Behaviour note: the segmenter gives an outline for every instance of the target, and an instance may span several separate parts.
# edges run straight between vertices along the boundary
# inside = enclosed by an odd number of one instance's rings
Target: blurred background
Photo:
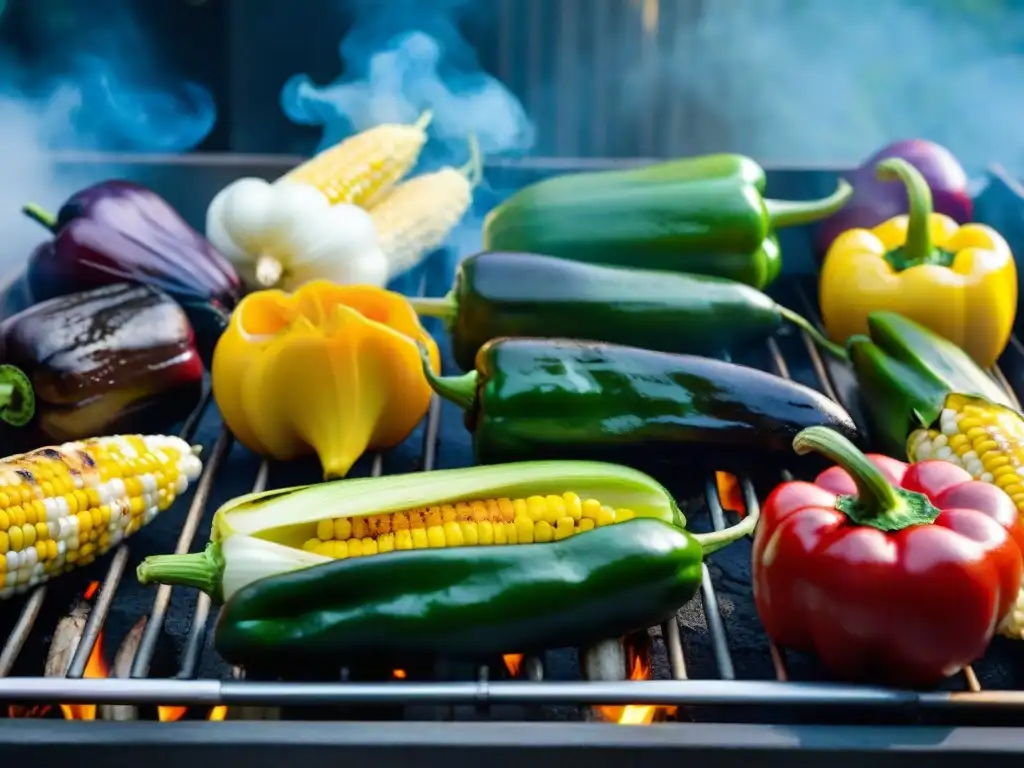
[[[1024,172],[1020,117],[1024,99],[1024,1],[1015,0],[582,0],[0,0],[0,161],[9,182],[0,186],[0,225],[15,243],[41,236],[16,213],[28,198],[54,208],[81,183],[79,165],[88,159],[88,179],[125,173],[140,163],[198,163],[284,170],[289,161],[252,156],[303,156],[380,121],[411,121],[428,105],[436,113],[423,167],[466,160],[466,137],[473,131],[491,163],[579,164],[579,159],[662,157],[725,151],[745,152],[773,169],[854,166],[886,142],[910,136],[932,139],[951,148],[972,175],[997,162],[1016,175]],[[183,184],[164,192],[193,221],[207,203]]]

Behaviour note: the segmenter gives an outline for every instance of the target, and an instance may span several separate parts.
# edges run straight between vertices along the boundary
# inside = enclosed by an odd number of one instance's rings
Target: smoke
[[[696,148],[744,152],[774,165],[855,165],[890,141],[913,137],[927,138],[949,147],[972,173],[995,161],[1024,173],[1024,143],[1020,142],[1017,115],[1024,100],[1024,20],[1015,3],[995,2],[864,0],[857,3],[838,3],[833,0],[763,0],[743,3],[709,2],[696,24],[680,24],[668,33],[661,57],[628,73],[624,110],[653,107],[654,81],[666,82],[668,100],[692,98],[709,120],[724,126],[717,146]]]
[[[21,205],[31,200],[54,210],[83,185],[122,174],[123,168],[92,165],[75,169],[56,162],[53,151],[83,151],[178,152],[193,149],[209,134],[217,117],[212,95],[200,86],[172,75],[152,52],[149,37],[125,0],[106,1],[100,14],[92,2],[81,4],[81,11],[61,9],[48,15],[49,3],[32,3],[22,12],[39,14],[38,23],[70,25],[75,34],[62,36],[62,49],[44,61],[23,58],[14,50],[0,48],[0,167],[4,167],[5,183],[0,186],[0,227],[5,233],[5,246],[0,253],[0,280],[20,268],[31,249],[48,236],[43,229],[20,214]]]

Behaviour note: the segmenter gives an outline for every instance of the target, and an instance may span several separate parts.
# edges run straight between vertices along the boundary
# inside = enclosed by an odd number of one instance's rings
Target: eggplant
[[[35,249],[29,260],[25,281],[34,303],[80,291],[121,282],[135,282],[152,286],[165,292],[185,309],[194,328],[204,357],[209,362],[216,342],[241,294],[241,283],[232,265],[205,237],[193,229],[166,200],[144,186],[124,180],[110,180],[81,190],[66,201],[55,217],[32,203],[22,211],[48,228],[55,236]]]
[[[182,308],[166,294],[150,286],[120,283],[53,299],[30,307],[0,323],[0,437],[9,449],[23,450],[96,436],[126,433],[159,433],[188,416],[201,400],[203,385],[203,364],[195,347],[192,329]]]
[[[839,211],[820,223],[815,234],[814,247],[817,255],[822,258],[834,240],[845,231],[856,228],[872,228],[895,216],[908,213],[908,200],[904,187],[877,180],[876,165],[887,158],[901,158],[912,164],[924,176],[932,192],[934,212],[944,214],[962,224],[970,221],[973,213],[973,202],[967,190],[968,180],[965,171],[953,154],[945,147],[923,139],[911,139],[895,142],[881,149],[853,171],[842,175],[854,188],[854,195]]]

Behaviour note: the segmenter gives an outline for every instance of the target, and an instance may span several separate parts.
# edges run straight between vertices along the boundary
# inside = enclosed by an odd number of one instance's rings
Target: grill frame
[[[488,749],[487,759],[560,759],[580,751],[598,763],[625,750],[645,755],[683,749],[726,764],[799,747],[801,756],[843,750],[830,758],[874,763],[895,753],[934,759],[1024,752],[1024,730],[1014,727],[993,729],[886,726],[826,726],[684,723],[630,729],[595,723],[403,723],[401,730],[390,724],[360,723],[351,728],[335,722],[310,724],[261,722],[85,723],[22,720],[16,727],[0,727],[0,751],[18,748],[29,733],[45,727],[45,742],[55,749],[87,742],[127,756],[142,743],[165,759],[207,761],[217,745],[256,762],[293,755],[295,749],[356,754],[376,761],[409,758],[403,749],[418,746],[439,762],[447,756],[475,757],[474,749]],[[712,577],[706,572],[699,600],[717,609],[704,612],[721,680],[687,680],[677,621],[661,627],[673,680],[634,682],[493,681],[484,669],[473,683],[272,683],[238,680],[190,680],[197,672],[211,608],[205,596],[199,597],[177,680],[93,680],[80,678],[129,560],[124,544],[109,559],[103,583],[66,679],[8,677],[14,659],[7,641],[0,655],[0,700],[12,702],[119,703],[210,706],[220,704],[243,706],[321,703],[378,703],[410,700],[482,707],[505,703],[598,705],[635,703],[732,706],[743,705],[888,710],[905,722],[936,711],[947,716],[996,707],[1017,717],[1024,709],[1024,692],[982,691],[972,671],[962,680],[966,690],[919,693],[829,684],[736,680]],[[177,551],[189,551],[202,544],[194,540],[203,517],[213,514],[205,499],[233,442],[224,430],[210,453],[182,529]],[[848,373],[821,356],[805,334],[800,335],[822,390],[855,413]],[[144,678],[154,652],[172,590],[160,588],[131,675]],[[436,458],[441,407],[434,398],[424,433],[423,469],[432,469]],[[704,493],[711,522],[717,530],[729,524],[711,478]],[[789,365],[774,338],[767,343],[775,372],[788,377]],[[27,599],[16,633],[42,605],[44,591]],[[814,318],[814,306],[803,283],[795,292],[799,305],[786,302]],[[270,464],[261,463],[253,488],[266,487]],[[758,502],[752,483],[742,481],[748,509]],[[1024,348],[1016,340],[1009,353],[1024,370]],[[783,656],[773,652],[778,677],[786,678]],[[181,430],[186,438],[200,424],[196,415]],[[383,469],[382,457],[376,456],[371,471],[378,475]],[[537,660],[523,664],[536,678]],[[123,727],[133,728],[131,741],[125,743]],[[238,175],[238,158],[233,158],[231,175]],[[260,167],[277,165],[260,157]],[[1007,386],[1007,378],[997,371],[997,379]]]

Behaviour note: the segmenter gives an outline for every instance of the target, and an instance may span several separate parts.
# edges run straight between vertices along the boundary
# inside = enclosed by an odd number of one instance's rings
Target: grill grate
[[[686,707],[761,707],[755,721],[764,721],[764,712],[827,709],[847,712],[853,708],[905,719],[998,707],[1017,713],[1024,708],[1024,691],[982,689],[978,675],[970,668],[943,691],[915,692],[792,680],[788,658],[779,648],[767,646],[775,680],[739,679],[727,634],[737,629],[724,613],[715,585],[728,576],[705,563],[702,589],[687,615],[689,623],[703,623],[718,679],[690,679],[685,641],[691,629],[681,627],[678,618],[654,629],[664,646],[661,679],[636,682],[622,679],[571,681],[553,679],[540,656],[524,658],[516,680],[507,680],[503,670],[479,667],[473,680],[423,681],[358,682],[346,669],[332,682],[282,682],[247,679],[243,670],[234,669],[216,678],[200,679],[211,610],[210,600],[201,593],[192,605],[192,620],[184,635],[178,671],[174,678],[148,678],[172,606],[172,587],[157,587],[128,679],[84,679],[87,663],[101,635],[130,561],[129,545],[121,545],[109,560],[82,636],[64,678],[10,676],[47,600],[48,586],[39,587],[27,597],[0,654],[0,700],[34,704],[50,702],[181,706],[282,707],[374,705],[468,705],[487,714],[493,705],[623,705],[637,703]],[[805,333],[793,331],[769,342],[759,355],[768,370],[812,385],[845,406],[857,418],[856,394],[848,371],[821,356]],[[234,440],[221,424],[181,527],[175,552],[189,552],[206,542],[196,540],[216,507],[210,502]],[[437,466],[442,419],[441,404],[435,397],[425,421],[418,467],[427,472]],[[706,480],[702,493],[709,523],[716,531],[726,527],[733,513],[723,508],[714,476]],[[1024,347],[1015,338],[1001,369],[992,373],[1010,392],[1008,377],[1018,381],[1024,369]],[[193,440],[203,419],[214,413],[209,392],[179,432],[184,439]],[[793,285],[782,302],[817,316],[806,285]],[[250,486],[254,492],[272,486],[273,465],[262,461]],[[759,492],[750,478],[739,478],[747,510],[757,508]],[[385,473],[385,455],[374,455],[370,463],[371,476]],[[692,524],[699,521],[692,504],[687,511]],[[785,470],[779,479],[793,479]],[[693,715],[689,709],[679,719]]]

